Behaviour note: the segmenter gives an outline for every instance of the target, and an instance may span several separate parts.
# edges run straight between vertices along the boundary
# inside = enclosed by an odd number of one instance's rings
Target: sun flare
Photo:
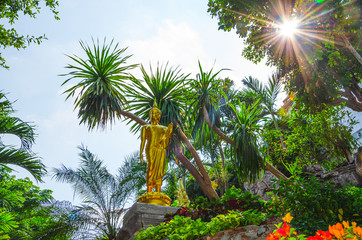
[[[291,37],[296,33],[298,32],[298,21],[296,20],[291,20],[289,21],[285,21],[281,24],[279,26],[279,30],[281,35],[289,37]]]

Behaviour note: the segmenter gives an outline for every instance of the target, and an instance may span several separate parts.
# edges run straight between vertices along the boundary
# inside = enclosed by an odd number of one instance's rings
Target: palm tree
[[[19,149],[14,146],[10,146],[5,144],[0,137],[0,166],[3,166],[9,168],[9,165],[15,165],[23,168],[30,172],[37,181],[41,181],[41,177],[46,173],[45,167],[42,163],[39,158],[34,155],[31,151],[31,147],[34,142],[34,131],[33,127],[29,123],[25,122],[18,118],[13,116],[14,111],[11,105],[11,103],[6,97],[4,93],[0,92],[0,136],[4,135],[9,134],[16,136],[20,139],[21,145]]]
[[[120,118],[123,113],[123,107],[128,103],[123,93],[126,86],[125,81],[131,76],[126,72],[138,66],[136,64],[126,65],[127,60],[132,56],[130,55],[122,57],[127,48],[118,49],[118,44],[113,45],[113,40],[107,45],[105,39],[102,47],[100,47],[98,39],[96,45],[93,40],[93,49],[85,43],[80,41],[81,46],[87,55],[87,61],[75,55],[69,57],[79,65],[73,65],[69,64],[65,67],[71,70],[68,74],[61,74],[61,76],[70,76],[67,80],[63,82],[62,86],[74,79],[80,79],[79,83],[71,87],[64,92],[67,94],[67,99],[76,95],[74,102],[74,109],[79,108],[78,116],[80,123],[84,123],[88,126],[89,130],[98,127],[105,128],[108,122],[112,124],[116,118]]]
[[[253,182],[258,179],[261,169],[264,164],[263,158],[261,157],[260,152],[257,141],[257,135],[261,128],[260,122],[264,119],[261,114],[261,110],[258,106],[259,100],[252,105],[247,107],[245,102],[240,103],[240,101],[237,106],[230,104],[230,106],[234,111],[235,116],[235,120],[232,120],[234,127],[232,135],[232,138],[235,144],[231,147],[234,154],[234,161],[235,167],[237,171],[240,185],[245,181]]]
[[[140,164],[139,151],[136,152],[131,154],[125,157],[123,164],[119,170],[118,173],[121,180],[120,184],[123,185],[129,184],[128,185],[132,186],[131,192],[137,196],[140,196],[143,188],[144,190],[146,186],[146,182],[145,173],[147,169],[147,168],[146,164]]]
[[[127,110],[134,111],[144,119],[147,119],[147,114],[152,107],[153,101],[157,102],[163,114],[159,123],[166,125],[173,121],[175,131],[170,145],[172,152],[189,171],[199,184],[201,188],[210,199],[219,198],[212,186],[210,178],[196,150],[186,135],[183,130],[186,126],[184,124],[187,111],[186,108],[186,94],[189,90],[190,86],[189,84],[188,75],[181,74],[179,69],[169,68],[167,63],[165,67],[158,65],[154,73],[151,67],[148,74],[141,65],[141,70],[143,75],[143,79],[131,78],[132,82],[128,88],[127,92],[127,96],[130,100],[130,104]],[[196,166],[183,154],[184,148],[182,144],[190,151],[195,162]],[[134,130],[137,126],[133,125],[132,127]]]
[[[79,168],[74,170],[63,165],[61,168],[54,169],[54,176],[56,180],[64,182],[71,183],[76,194],[83,198],[82,199],[84,204],[78,208],[89,216],[89,220],[88,225],[89,229],[95,228],[96,230],[97,237],[105,237],[110,240],[115,238],[120,228],[121,218],[121,213],[126,202],[131,192],[132,186],[130,182],[124,182],[121,174],[114,176],[108,172],[102,161],[100,160],[85,147],[84,146],[80,146],[81,153],[79,155],[81,159],[81,164]]]
[[[150,65],[150,72],[149,74],[141,64],[140,68],[142,75],[142,79],[139,79],[133,76],[130,78],[131,82],[127,87],[127,96],[129,100],[127,111],[134,112],[135,115],[140,116],[143,120],[147,121],[149,112],[153,106],[155,100],[158,106],[159,106],[162,113],[160,121],[160,124],[167,125],[171,122],[175,125],[184,126],[185,114],[180,114],[186,112],[186,97],[185,92],[187,92],[188,81],[187,79],[188,75],[183,74],[179,68],[168,67],[168,64],[161,66],[158,64],[155,72]],[[139,129],[139,124],[134,124],[131,129],[135,131]]]
[[[199,94],[194,95],[200,99],[199,103],[201,104],[196,107],[196,109],[202,109],[202,116],[200,113],[198,119],[200,122],[204,122],[224,141],[230,145],[238,149],[237,144],[241,142],[235,142],[232,137],[228,136],[219,128],[217,123],[221,121],[218,119],[218,115],[215,104],[218,101],[211,101],[214,97],[210,93],[214,92],[215,82],[217,76],[223,69],[213,74],[211,69],[208,73],[204,73],[199,62],[200,75],[198,79],[194,80],[194,85],[195,87],[199,86]],[[255,156],[249,159],[244,157],[243,159],[241,153],[234,156],[239,158],[237,161],[241,163],[245,163],[245,161],[250,161],[249,164],[242,164],[238,167],[247,167],[248,168],[240,171],[239,174],[251,174],[250,179],[254,179],[259,173],[256,174],[255,170],[258,169],[257,165],[259,166],[260,161],[258,159],[255,154],[256,153],[249,153]],[[279,178],[287,179],[287,177],[272,165],[266,162],[265,168]],[[275,91],[272,95],[275,99],[275,94],[278,88],[278,85],[275,85],[272,92]],[[244,136],[238,136],[245,139],[254,140],[251,138],[243,138],[247,135],[244,134]],[[241,114],[245,114],[248,113],[244,111],[235,115],[237,116]],[[243,142],[247,146],[254,143],[249,143]],[[198,126],[202,126],[199,123]],[[244,150],[248,150],[245,147]],[[236,151],[242,151],[240,149]],[[255,160],[255,162],[250,163]],[[236,133],[234,130],[234,134]]]
[[[137,65],[132,65],[124,66],[129,56],[124,58],[120,55],[125,51],[117,49],[118,45],[112,48],[111,46],[113,42],[109,45],[104,42],[103,47],[99,47],[99,42],[92,48],[81,42],[82,47],[87,54],[88,59],[84,60],[76,56],[70,58],[78,64],[76,65],[66,65],[70,72],[62,75],[70,77],[63,83],[63,85],[74,79],[80,79],[79,83],[65,91],[67,98],[74,96],[76,97],[74,102],[75,108],[79,109],[78,116],[81,120],[80,122],[88,125],[89,129],[97,127],[105,127],[108,122],[113,123],[115,119],[122,115],[132,120],[141,125],[147,124],[145,117],[148,109],[155,98],[162,110],[166,114],[162,121],[173,121],[175,129],[174,134],[172,151],[175,155],[191,173],[199,183],[202,188],[209,197],[218,199],[218,195],[212,187],[211,181],[196,151],[183,131],[182,126],[182,121],[183,108],[181,99],[183,94],[182,90],[178,90],[175,86],[181,86],[186,92],[187,80],[187,75],[180,74],[177,69],[170,69],[158,67],[155,74],[148,75],[142,66],[141,70],[144,76],[144,82],[150,86],[143,88],[142,84],[143,80],[139,80],[126,72]],[[186,146],[191,153],[196,163],[197,167],[183,154],[183,146]],[[130,112],[130,110],[135,111],[141,110],[140,117]],[[139,93],[131,90],[130,86],[139,90]],[[131,130],[136,131],[137,126],[133,126]],[[177,98],[177,93],[181,96]]]
[[[259,98],[261,102],[272,118],[272,120],[277,131],[279,131],[279,127],[275,116],[276,112],[275,105],[277,98],[281,91],[282,84],[280,78],[276,72],[272,77],[268,79],[268,83],[267,86],[263,86],[263,84],[257,79],[250,76],[242,80],[243,84],[249,88],[244,91],[247,94],[254,95]],[[286,148],[283,137],[281,135],[281,143],[284,149]]]

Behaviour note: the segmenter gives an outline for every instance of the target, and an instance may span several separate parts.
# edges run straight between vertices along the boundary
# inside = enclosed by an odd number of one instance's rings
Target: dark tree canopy
[[[297,96],[311,107],[317,107],[325,103],[333,105],[338,105],[345,103],[350,108],[356,111],[362,111],[362,90],[359,86],[362,82],[362,60],[361,56],[362,50],[360,43],[362,33],[361,28],[361,2],[351,0],[309,1],[299,0],[289,1],[273,0],[269,1],[253,0],[209,0],[209,14],[219,19],[219,29],[227,31],[235,28],[238,35],[244,39],[245,46],[243,56],[256,63],[266,57],[268,65],[276,66],[283,75],[289,91],[297,92]],[[290,37],[283,36],[280,32],[281,23],[295,19],[298,23],[297,33]]]
[[[0,47],[3,49],[11,47],[18,49],[26,48],[30,43],[35,43],[40,44],[43,39],[46,39],[45,35],[41,36],[24,35],[18,32],[15,28],[11,27],[15,22],[19,20],[19,16],[26,15],[32,18],[36,18],[37,14],[39,14],[41,9],[40,5],[43,3],[53,12],[55,19],[59,20],[58,13],[56,9],[58,5],[58,0],[0,0],[0,19],[2,24],[0,26]],[[0,67],[8,68],[5,60],[0,51]]]

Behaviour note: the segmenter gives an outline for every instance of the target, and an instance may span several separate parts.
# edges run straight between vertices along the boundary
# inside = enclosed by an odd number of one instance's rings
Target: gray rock
[[[237,234],[233,240],[242,240],[242,238],[240,234]]]
[[[266,170],[265,171],[263,177],[260,181],[251,184],[245,183],[244,184],[244,188],[252,193],[252,194],[261,196],[260,200],[268,200],[272,197],[269,195],[267,195],[267,191],[268,192],[272,189],[274,184],[276,184],[278,187],[279,185],[277,181],[271,181],[271,179],[276,179],[276,177],[270,172]]]
[[[116,240],[126,240],[131,239],[135,232],[145,229],[151,226],[157,226],[165,220],[164,215],[168,213],[175,213],[178,208],[161,206],[151,204],[141,203],[135,203],[127,212],[123,218],[123,226],[117,235]]]
[[[336,169],[328,173],[324,174],[322,174],[321,179],[326,180],[330,180],[335,183],[338,188],[345,187],[349,184],[353,186],[355,186],[362,187],[362,181],[358,175],[356,171],[356,167],[353,163],[349,165],[343,166]]]
[[[224,235],[219,239],[222,240],[230,240],[230,235],[226,234]]]

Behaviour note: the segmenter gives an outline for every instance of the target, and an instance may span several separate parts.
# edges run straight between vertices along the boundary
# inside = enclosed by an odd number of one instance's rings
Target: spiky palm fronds
[[[235,146],[230,146],[234,154],[234,161],[240,182],[246,181],[253,182],[258,179],[262,165],[263,165],[263,159],[260,154],[259,147],[257,141],[257,134],[261,127],[259,122],[264,119],[260,117],[261,109],[258,107],[259,101],[258,101],[251,106],[247,107],[245,102],[240,103],[236,106],[230,105],[234,111],[236,119],[233,124],[235,126],[232,133],[232,137],[235,143]]]
[[[0,92],[0,135],[10,134],[16,136],[20,139],[21,144],[21,148],[17,149],[15,146],[11,146],[7,145],[0,140],[0,165],[7,167],[10,165],[15,165],[23,168],[30,172],[37,181],[41,181],[41,177],[46,173],[46,170],[40,159],[31,152],[31,147],[34,142],[35,136],[33,126],[28,123],[23,121],[19,118],[12,116],[14,112],[10,101],[6,97],[4,93]]]
[[[142,79],[138,79],[132,75],[131,82],[128,88],[127,95],[129,99],[129,105],[127,110],[132,112],[136,115],[147,121],[149,116],[149,112],[153,106],[155,100],[162,113],[160,124],[167,125],[172,121],[176,126],[176,123],[183,125],[184,120],[186,96],[185,93],[187,92],[189,84],[188,75],[183,74],[179,68],[168,67],[168,63],[164,66],[158,64],[155,72],[150,65],[150,73],[147,72],[143,66],[140,67],[142,74]],[[131,131],[135,132],[139,130],[140,126],[137,124],[132,124]]]
[[[41,214],[48,216],[49,219],[47,223],[43,228],[43,226],[35,232],[31,233],[32,239],[42,240],[55,239],[53,240],[62,239],[76,239],[89,240],[94,239],[98,236],[93,232],[88,230],[87,226],[90,222],[91,217],[88,212],[84,211],[84,209],[74,206],[68,201],[54,201],[54,200],[49,203],[42,206],[41,210],[42,210]]]
[[[65,67],[71,71],[60,76],[68,76],[69,78],[63,82],[62,86],[74,79],[79,80],[77,84],[63,92],[67,95],[66,99],[76,96],[74,103],[75,109],[78,109],[78,118],[80,118],[80,123],[86,124],[90,130],[96,127],[105,128],[108,123],[113,124],[116,118],[121,118],[119,112],[126,105],[127,101],[124,95],[125,82],[129,77],[128,71],[138,65],[126,65],[127,60],[133,55],[122,56],[127,48],[118,49],[118,44],[113,45],[113,39],[108,45],[104,39],[102,47],[97,39],[97,43],[93,42],[93,48],[80,40],[80,44],[87,56],[85,60],[75,55],[73,56],[66,55],[76,63],[76,65],[69,64]]]
[[[204,72],[200,62],[198,62],[200,72],[197,74],[196,78],[192,80],[190,84],[191,86],[189,93],[189,97],[190,117],[195,117],[194,122],[192,129],[192,134],[194,138],[199,138],[206,135],[206,129],[205,118],[203,110],[203,107],[206,107],[212,126],[215,125],[219,127],[221,123],[220,120],[220,115],[218,110],[218,106],[220,101],[220,93],[222,85],[222,80],[217,78],[220,73],[221,72],[228,69],[222,69],[214,73],[212,68],[209,72]]]
[[[131,192],[136,194],[136,196],[140,195],[141,189],[145,187],[146,186],[146,182],[145,173],[147,169],[147,165],[145,164],[140,164],[139,152],[136,152],[127,156],[126,156],[125,160],[122,165],[119,169],[118,174],[121,180],[120,184],[125,186],[128,190],[127,191]]]
[[[26,122],[24,122],[20,119],[16,117],[6,116],[1,116],[0,123],[0,134],[10,134],[16,136],[20,139],[21,143],[21,147],[25,150],[30,151],[31,147],[35,140],[33,126]]]
[[[9,168],[9,165],[15,165],[23,168],[33,175],[33,177],[38,181],[42,181],[41,178],[46,172],[44,164],[41,162],[39,158],[34,155],[27,152],[21,149],[16,149],[15,147],[11,146],[4,146],[0,144],[0,166],[4,166]]]
[[[271,78],[268,79],[268,83],[266,86],[262,84],[259,80],[250,76],[242,80],[243,84],[252,92],[256,94],[256,95],[260,100],[262,104],[266,107],[270,114],[274,114],[276,112],[274,108],[277,98],[281,91],[282,86],[282,82],[280,77],[278,73],[274,73]]]
[[[114,176],[103,166],[103,162],[100,160],[85,147],[81,145],[80,149],[81,167],[75,170],[63,166],[58,169],[54,169],[54,176],[56,180],[72,184],[76,194],[80,195],[82,197],[84,204],[81,208],[91,216],[91,221],[89,225],[95,227],[100,232],[102,236],[106,236],[110,239],[114,239],[120,227],[120,212],[127,200],[130,193],[127,190],[121,183],[122,179],[118,176]]]

